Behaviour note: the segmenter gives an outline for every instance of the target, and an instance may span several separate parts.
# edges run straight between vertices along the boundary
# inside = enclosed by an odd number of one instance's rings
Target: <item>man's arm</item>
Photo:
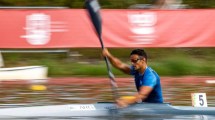
[[[134,96],[133,99],[121,99],[117,100],[117,102],[118,106],[124,108],[122,107],[127,107],[128,105],[133,104],[138,102],[142,102],[142,100],[145,100],[151,92],[153,89],[152,87],[148,86],[142,86],[140,89],[139,93]]]
[[[114,67],[122,71],[127,74],[130,74],[130,69],[129,65],[126,64],[121,61],[117,58],[115,57],[105,48],[102,53],[104,57],[105,56],[106,56]]]
[[[141,100],[141,101],[146,99],[152,91],[154,89],[152,87],[148,86],[142,86],[141,88],[140,86],[140,91],[139,92],[136,96],[136,100]]]

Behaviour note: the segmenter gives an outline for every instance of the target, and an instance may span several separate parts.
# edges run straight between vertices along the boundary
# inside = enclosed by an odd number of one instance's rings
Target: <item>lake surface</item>
[[[65,104],[84,103],[109,102],[113,102],[112,92],[110,87],[109,78],[50,78],[49,80],[45,80],[17,81],[1,81],[0,86],[0,106],[4,107],[8,105],[53,105]],[[189,76],[187,77],[161,77],[161,81],[162,85],[164,100],[165,102],[169,102],[173,105],[179,105],[190,106],[192,105],[191,98],[191,93],[207,93],[207,98],[208,106],[215,107],[215,85],[213,81],[215,77],[197,77]],[[122,119],[123,120],[160,120],[184,120],[188,119],[197,120],[211,120],[215,119],[215,116],[206,116],[197,115],[193,116],[145,116],[137,119],[134,115],[130,118],[121,116],[116,118],[50,118],[53,119],[71,119],[104,120]],[[120,96],[135,95],[136,91],[133,80],[133,78],[116,78],[119,87],[118,90]],[[32,89],[32,85],[44,85],[47,89]],[[47,118],[36,118],[39,119],[49,119]]]

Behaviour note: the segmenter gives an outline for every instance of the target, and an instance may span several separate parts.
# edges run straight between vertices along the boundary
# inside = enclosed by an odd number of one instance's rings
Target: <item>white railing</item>
[[[5,80],[38,80],[45,79],[43,80],[47,79],[48,68],[43,66],[23,66],[25,67],[20,67],[4,68],[0,68],[0,81]]]

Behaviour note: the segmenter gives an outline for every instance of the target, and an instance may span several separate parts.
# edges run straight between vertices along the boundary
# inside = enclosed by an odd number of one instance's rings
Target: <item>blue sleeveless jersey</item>
[[[152,91],[149,95],[143,102],[158,103],[163,103],[162,90],[160,82],[160,79],[158,75],[152,68],[148,67],[146,69],[143,75],[142,75],[137,71],[135,70],[133,66],[131,66],[131,75],[133,75],[135,79],[135,82],[137,90],[138,92],[140,89],[140,87],[144,86],[148,86],[154,89]]]

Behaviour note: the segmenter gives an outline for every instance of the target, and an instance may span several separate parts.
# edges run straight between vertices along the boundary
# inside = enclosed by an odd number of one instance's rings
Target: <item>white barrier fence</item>
[[[23,67],[19,67],[5,68],[0,68],[0,80],[36,80],[45,79],[49,78],[47,76],[48,72],[48,68],[43,66],[27,66]]]

